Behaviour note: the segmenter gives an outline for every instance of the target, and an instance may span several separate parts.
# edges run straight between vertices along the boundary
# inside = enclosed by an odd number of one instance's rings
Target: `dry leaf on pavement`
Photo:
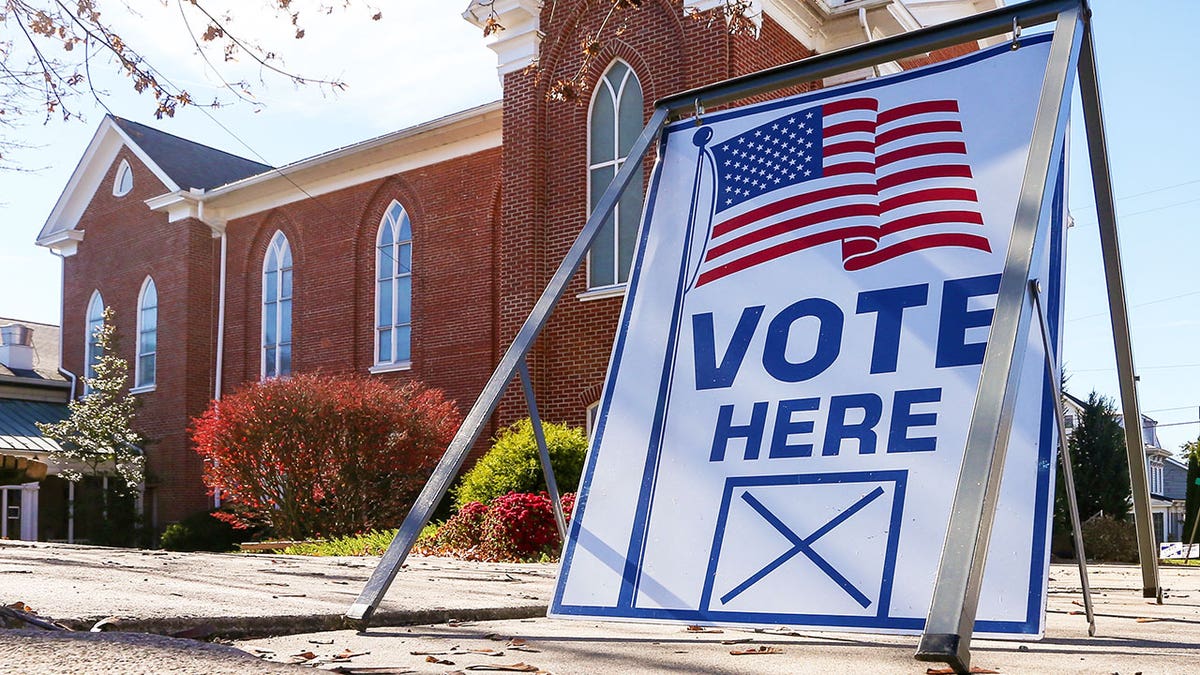
[[[772,646],[759,645],[761,646],[742,649],[735,649],[730,651],[730,655],[744,655],[767,654],[779,654],[784,652],[780,649]]]
[[[440,659],[436,656],[428,655],[425,660],[426,662],[433,663],[441,665],[455,665],[454,662],[444,659]]]
[[[690,633],[723,633],[723,630],[712,628],[703,627],[698,625],[688,625],[685,630]]]

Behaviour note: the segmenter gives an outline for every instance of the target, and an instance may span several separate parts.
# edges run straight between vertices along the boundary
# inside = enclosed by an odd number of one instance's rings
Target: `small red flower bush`
[[[303,374],[253,383],[211,405],[205,413],[193,421],[192,441],[205,462],[204,479],[209,489],[218,489],[230,510],[213,514],[239,527],[266,525],[280,538],[339,537],[369,530],[393,528],[403,519],[461,420],[453,402],[446,400],[441,391],[412,382],[398,389],[376,379]]]
[[[413,551],[424,555],[443,555],[474,560],[495,561],[520,561],[539,560],[545,557],[556,558],[562,545],[555,521],[551,501],[545,493],[512,493],[494,499],[488,506],[476,501],[467,503],[429,538],[418,542]],[[568,522],[575,502],[575,493],[569,493],[561,496],[561,503]]]
[[[497,559],[526,559],[548,553],[560,543],[551,503],[545,493],[509,493],[493,500],[483,521],[482,548]]]
[[[483,526],[488,507],[480,502],[469,502],[461,507],[458,512],[439,528],[433,542],[433,546],[438,549],[450,551],[463,551],[475,548],[481,543]]]

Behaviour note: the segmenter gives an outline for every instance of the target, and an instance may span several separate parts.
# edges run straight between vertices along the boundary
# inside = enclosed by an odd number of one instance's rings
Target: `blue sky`
[[[1200,275],[1195,252],[1200,246],[1195,216],[1200,205],[1200,138],[1192,130],[1197,106],[1194,27],[1200,24],[1200,3],[1177,0],[1151,2],[1093,0],[1094,24],[1135,351],[1142,409],[1159,421],[1162,445],[1174,449],[1200,432],[1200,395],[1193,383],[1200,375]],[[304,41],[290,41],[286,21],[244,15],[235,23],[285,55],[290,69],[308,75],[343,78],[351,87],[335,96],[316,87],[298,88],[277,79],[256,87],[262,107],[241,104],[215,111],[184,109],[174,119],[155,121],[151,99],[133,94],[117,76],[102,84],[112,94],[104,99],[112,113],[276,166],[495,99],[501,95],[493,56],[478,31],[459,16],[467,1],[399,0],[387,3],[383,21],[372,22],[359,10],[310,21]],[[0,173],[0,316],[58,323],[61,263],[32,242],[86,147],[105,110],[80,97],[86,122],[28,120],[15,136],[32,147],[15,158],[32,173]],[[1069,390],[1084,398],[1092,389],[1115,398],[1118,392],[1095,215],[1081,122],[1072,131],[1070,202],[1076,223],[1068,238],[1065,355]],[[143,45],[152,62],[203,101],[214,96],[213,80],[191,45],[179,40],[177,11],[143,2],[142,17],[113,16],[131,44]],[[232,74],[258,82],[258,72],[246,66]]]

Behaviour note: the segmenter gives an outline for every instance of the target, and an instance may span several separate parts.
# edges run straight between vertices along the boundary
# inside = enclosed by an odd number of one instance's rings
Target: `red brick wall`
[[[679,1],[647,0],[640,10],[628,12],[626,28],[617,35],[612,21],[601,35],[602,49],[585,70],[589,90],[576,103],[546,102],[546,91],[551,82],[574,77],[584,60],[580,47],[586,37],[595,35],[611,4],[606,0],[559,1],[551,20],[548,6],[542,13],[543,41],[540,72],[525,70],[504,77],[504,200],[502,208],[500,333],[504,348],[509,344],[588,216],[586,153],[589,102],[592,88],[616,57],[630,64],[641,82],[647,120],[656,98],[797,59],[810,53],[768,17],[759,38],[729,36],[723,25],[685,18]],[[543,419],[583,425],[587,405],[598,400],[622,300],[618,297],[581,301],[575,297],[586,290],[586,273],[580,268],[539,340],[530,361]],[[500,409],[501,424],[526,415],[524,401],[513,386]]]
[[[136,395],[140,403],[134,427],[147,439],[148,490],[145,509],[160,525],[204,508],[208,501],[199,479],[202,463],[190,449],[186,430],[190,417],[202,411],[210,398],[214,298],[211,277],[214,250],[209,228],[193,219],[168,224],[166,215],[148,211],[142,200],[163,194],[167,188],[126,148],[114,161],[79,223],[85,235],[77,254],[65,259],[63,350],[64,368],[83,376],[86,309],[94,290],[99,290],[106,305],[114,310],[119,354],[129,362],[132,385],[137,335],[137,302],[145,277],[153,277],[158,295],[156,390]],[[113,180],[123,158],[128,160],[134,174],[133,192],[121,198],[112,196]]]
[[[397,383],[414,379],[444,390],[466,413],[495,365],[495,308],[494,225],[500,151],[493,149],[305,200],[227,223],[228,256],[223,389],[227,392],[259,379],[263,256],[275,231],[282,231],[288,239],[293,257],[293,372],[366,373],[374,364],[375,246],[379,225],[392,200],[398,200],[409,213],[413,230],[413,329],[411,370],[375,375]]]

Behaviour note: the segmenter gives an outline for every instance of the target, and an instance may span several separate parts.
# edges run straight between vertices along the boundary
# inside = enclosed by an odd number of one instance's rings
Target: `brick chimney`
[[[15,324],[0,326],[0,363],[12,370],[33,370],[34,353],[32,342],[33,330],[25,325]]]

